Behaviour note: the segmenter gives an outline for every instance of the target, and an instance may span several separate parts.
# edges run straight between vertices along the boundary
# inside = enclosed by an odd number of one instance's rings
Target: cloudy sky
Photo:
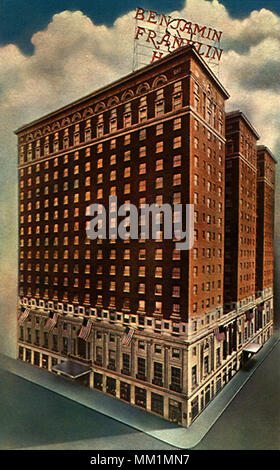
[[[32,0],[0,0],[0,106],[1,112],[0,143],[0,313],[5,334],[0,342],[0,351],[13,349],[11,341],[15,328],[10,322],[11,315],[15,319],[17,227],[17,170],[16,139],[12,131],[20,126],[94,90],[132,71],[134,24],[134,14],[136,6],[184,18],[199,24],[205,24],[223,31],[222,42],[223,53],[220,68],[220,80],[231,95],[226,109],[242,109],[260,134],[262,143],[270,147],[277,157],[280,150],[280,3],[276,0],[265,1],[257,0],[219,0],[152,0],[115,2],[99,0],[50,0],[43,2]]]

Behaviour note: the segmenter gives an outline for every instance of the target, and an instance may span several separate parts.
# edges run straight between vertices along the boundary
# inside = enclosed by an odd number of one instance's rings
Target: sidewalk
[[[252,367],[239,371],[219,394],[207,407],[194,422],[189,429],[183,428],[162,419],[145,411],[97,391],[89,389],[68,381],[61,377],[50,373],[45,370],[37,368],[31,365],[8,357],[0,354],[0,368],[4,369],[29,381],[77,402],[87,407],[116,420],[161,441],[178,448],[186,449],[190,449],[196,446],[219,418],[223,412],[259,366],[265,359],[280,340],[279,331],[276,331],[268,343],[266,343],[255,357]]]

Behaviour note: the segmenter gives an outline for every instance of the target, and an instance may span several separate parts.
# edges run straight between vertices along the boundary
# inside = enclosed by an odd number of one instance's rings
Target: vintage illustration
[[[279,67],[280,13],[278,5],[246,2],[187,0],[183,2],[125,2],[121,7],[110,5],[107,12],[87,1],[55,2],[29,18],[30,7],[24,2],[3,2],[0,58],[2,62],[0,82],[2,124],[0,205],[1,211],[0,246],[1,305],[1,367],[8,363],[11,370],[39,384],[42,379],[53,392],[68,386],[76,401],[177,448],[189,448],[200,442],[235,396],[279,347],[278,248],[277,182],[279,143]],[[19,31],[9,25],[10,3],[24,9]],[[275,441],[266,446],[278,448]]]

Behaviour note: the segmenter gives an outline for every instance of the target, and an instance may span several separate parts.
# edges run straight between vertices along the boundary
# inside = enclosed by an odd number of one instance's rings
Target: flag
[[[79,333],[78,337],[83,339],[86,340],[87,340],[89,336],[91,331],[91,327],[92,325],[91,321],[85,318],[84,318],[82,326]]]
[[[214,334],[216,338],[219,342],[224,340],[225,338],[225,334],[224,332],[220,332],[219,329],[220,328],[216,328],[215,330],[214,328]]]
[[[27,318],[29,314],[31,309],[29,308],[27,308],[23,309],[23,307],[20,316],[19,314],[18,321],[21,326]]]
[[[46,322],[45,327],[48,331],[52,331],[56,325],[58,317],[58,313],[56,312],[50,312],[48,320]]]
[[[122,345],[127,346],[129,345],[131,341],[134,334],[134,329],[128,327],[127,326],[124,334],[122,338]]]
[[[247,311],[246,314],[246,321],[250,321],[252,320],[254,315],[253,311]]]

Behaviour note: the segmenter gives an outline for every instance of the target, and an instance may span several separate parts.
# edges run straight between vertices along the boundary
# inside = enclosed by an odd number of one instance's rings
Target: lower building
[[[90,325],[86,339],[79,337],[84,317],[78,313],[74,316],[67,313],[67,305],[59,304],[56,309],[58,315],[50,331],[48,308],[44,301],[22,299],[20,312],[28,312],[28,316],[18,328],[18,358],[55,374],[61,374],[71,380],[134,405],[183,426],[188,427],[231,379],[249,358],[259,350],[271,336],[273,331],[273,298],[269,295],[248,306],[223,314],[219,312],[211,317],[202,316],[197,319],[197,332],[187,323],[174,323],[168,320],[158,320],[146,317],[136,317],[132,327],[137,327],[130,341],[125,344],[123,340],[126,327],[131,327],[131,317],[126,319],[125,314],[114,314],[102,310],[98,311],[93,309],[88,319]]]

